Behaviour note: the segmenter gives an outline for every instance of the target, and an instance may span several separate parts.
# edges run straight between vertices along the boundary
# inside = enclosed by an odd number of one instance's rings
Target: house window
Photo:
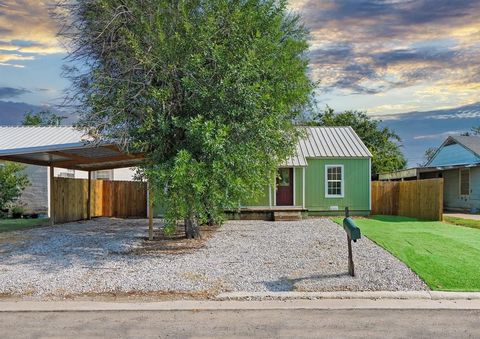
[[[463,196],[468,196],[470,191],[470,170],[468,169],[460,169],[460,195]]]
[[[289,168],[280,168],[279,171],[279,175],[278,186],[290,186],[290,172]]]
[[[326,165],[325,178],[325,197],[344,197],[344,169],[343,165]]]
[[[68,178],[75,178],[75,170],[67,169],[62,169],[57,175],[57,177]]]
[[[113,180],[113,170],[99,170],[94,173],[94,178],[98,180]]]

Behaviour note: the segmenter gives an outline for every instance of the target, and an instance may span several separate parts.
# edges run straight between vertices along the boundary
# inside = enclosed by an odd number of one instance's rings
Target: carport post
[[[54,187],[54,167],[50,164],[49,171],[49,176],[50,196],[50,225],[53,226],[55,222],[55,210],[54,205],[55,207],[55,201],[56,197]]]
[[[91,182],[91,171],[88,171],[88,185],[87,202],[87,219],[90,220],[91,218],[91,191],[92,187]]]

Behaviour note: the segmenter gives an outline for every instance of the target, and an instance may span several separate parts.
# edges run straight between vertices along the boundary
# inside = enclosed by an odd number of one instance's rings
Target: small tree
[[[438,148],[434,147],[430,147],[426,149],[424,153],[424,159],[423,163],[419,164],[421,167],[426,166],[431,159],[432,159],[436,152],[437,152]]]
[[[19,164],[10,162],[0,163],[0,209],[2,210],[7,208],[13,203],[18,200],[24,189],[29,185],[29,181],[27,176],[24,172],[23,174],[24,166]]]
[[[237,208],[241,202],[258,195],[270,181],[277,166],[291,154],[300,134],[292,122],[308,103],[313,86],[307,75],[307,32],[299,22],[299,17],[288,13],[285,0],[101,0],[80,0],[63,4],[60,12],[69,14],[62,34],[72,45],[71,59],[84,61],[88,72],[81,74],[74,67],[67,70],[73,82],[72,96],[81,102],[79,111],[82,116],[80,124],[94,136],[115,140],[126,149],[144,152],[147,158],[142,170],[166,211],[167,229],[172,229],[178,219],[185,219],[188,237],[199,236],[199,223],[221,219],[223,208]]]
[[[57,126],[61,125],[62,121],[68,117],[61,116],[54,113],[50,111],[43,111],[36,113],[31,111],[24,114],[22,122],[22,126]]]
[[[380,127],[380,121],[371,119],[366,113],[357,111],[346,111],[341,113],[337,113],[331,108],[327,106],[324,111],[315,115],[311,121],[307,121],[307,125],[330,126],[351,126],[363,141],[372,154],[372,175],[389,172],[405,168],[407,162],[399,146],[401,139],[395,132],[386,127]]]
[[[480,126],[475,126],[470,129],[470,131],[464,132],[459,135],[463,136],[471,136],[480,135]]]

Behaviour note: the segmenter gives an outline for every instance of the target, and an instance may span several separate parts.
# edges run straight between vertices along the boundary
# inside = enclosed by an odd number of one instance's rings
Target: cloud
[[[413,139],[416,140],[435,139],[441,138],[444,139],[451,135],[458,135],[465,132],[464,130],[455,130],[451,131],[448,131],[440,133],[431,134],[414,136]]]
[[[25,56],[18,54],[0,54],[0,62],[14,61],[19,60],[34,60],[34,57],[32,56]]]
[[[452,107],[474,102],[474,90],[478,101],[478,85],[480,85],[480,57],[480,0],[460,0],[456,1],[444,0],[392,0],[388,1],[368,0],[293,0],[292,8],[301,12],[305,25],[311,30],[310,73],[320,84],[320,94],[334,92],[341,95],[373,95],[384,94],[392,90],[416,86],[429,87],[437,92],[436,101],[449,101]],[[468,100],[463,94],[463,88],[477,88],[469,92]],[[448,90],[439,94],[439,88],[446,86]]]
[[[7,62],[14,60],[33,60],[35,55],[44,55],[61,53],[65,52],[56,36],[58,29],[58,23],[49,16],[49,10],[52,8],[54,1],[22,0],[0,0],[0,65],[18,67],[25,67],[21,64]]]
[[[30,93],[32,92],[28,90],[23,88],[3,87],[0,87],[0,99],[6,99],[20,96],[24,94]]]

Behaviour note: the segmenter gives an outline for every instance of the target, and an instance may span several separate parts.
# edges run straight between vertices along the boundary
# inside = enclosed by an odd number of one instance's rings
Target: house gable
[[[449,137],[440,148],[433,157],[427,165],[428,167],[443,166],[457,165],[472,164],[480,163],[480,156],[462,144],[458,142],[453,138]]]

